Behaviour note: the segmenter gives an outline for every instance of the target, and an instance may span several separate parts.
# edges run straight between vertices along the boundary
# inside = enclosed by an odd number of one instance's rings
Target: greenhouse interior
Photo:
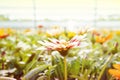
[[[0,0],[0,80],[120,80],[120,0]]]

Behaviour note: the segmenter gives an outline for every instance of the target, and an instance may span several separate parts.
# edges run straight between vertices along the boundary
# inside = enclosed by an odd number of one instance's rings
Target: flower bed
[[[120,31],[118,30],[92,30],[84,29],[86,30],[69,31],[67,30],[65,31],[56,27],[52,29],[47,30],[43,29],[32,29],[18,30],[7,28],[0,28],[0,79],[9,78],[11,78],[7,80],[10,80],[13,78],[17,80],[115,80],[120,79]]]

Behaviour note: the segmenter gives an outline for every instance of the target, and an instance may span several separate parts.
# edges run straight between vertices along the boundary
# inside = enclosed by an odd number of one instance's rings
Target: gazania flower
[[[92,35],[100,36],[100,33],[98,31],[94,30],[92,31]]]
[[[105,37],[100,36],[96,36],[96,42],[98,42],[102,44],[108,40],[112,38],[112,33],[111,33]]]
[[[5,30],[7,29],[1,28],[0,31],[0,39],[1,39],[5,38],[9,36],[9,33]]]
[[[70,33],[70,30],[67,34],[69,35],[67,35],[69,39],[70,37],[70,39],[76,35],[76,33],[71,31]]]
[[[74,47],[79,47],[82,39],[84,37],[76,36],[74,37],[70,40],[68,41],[64,40],[50,39],[49,40],[49,41],[44,40],[46,41],[39,41],[40,44],[44,46],[46,46],[44,47],[48,50],[52,50],[60,52],[60,53],[62,56],[66,56],[68,52],[68,50]]]
[[[31,29],[27,28],[29,29],[25,29],[24,32],[25,33],[31,32]]]
[[[9,34],[2,34],[4,35],[0,35],[0,39],[1,39],[5,38],[9,36]]]
[[[43,29],[43,25],[38,25],[37,27],[41,29],[42,27]]]
[[[120,30],[116,30],[115,33],[118,35],[120,35]]]
[[[108,71],[111,75],[117,79],[120,79],[120,64],[115,64],[112,66],[116,69],[109,69]]]

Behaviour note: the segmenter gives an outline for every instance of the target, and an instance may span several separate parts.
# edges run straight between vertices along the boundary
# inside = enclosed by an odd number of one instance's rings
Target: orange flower
[[[94,30],[93,29],[92,34],[95,35],[99,36],[101,34],[97,32],[99,31]]]
[[[115,64],[112,66],[116,69],[110,69],[107,71],[117,79],[120,79],[120,64]]]
[[[106,41],[112,38],[113,34],[111,33],[106,37],[105,38]]]
[[[109,34],[109,35],[105,37],[97,36],[96,37],[96,42],[102,43],[102,44],[108,40],[112,38],[112,33]]]
[[[1,39],[5,38],[9,36],[9,32],[8,34],[7,29],[1,28],[0,29],[0,39]]]
[[[112,66],[116,69],[120,70],[120,64],[115,64]]]
[[[31,29],[25,29],[24,32],[25,33],[31,32]]]
[[[42,27],[43,29],[43,25],[38,25],[37,27],[41,29]]]
[[[1,39],[5,38],[9,36],[9,34],[3,34],[5,35],[0,35],[0,39]]]

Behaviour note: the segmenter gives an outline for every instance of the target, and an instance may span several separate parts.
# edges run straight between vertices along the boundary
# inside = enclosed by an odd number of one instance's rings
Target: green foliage
[[[63,60],[59,55],[55,55],[53,56],[52,57],[52,64],[53,66],[56,65],[54,73],[53,72],[52,77],[59,78],[57,79],[64,80],[64,67]]]
[[[40,65],[40,66],[33,69],[26,74],[23,79],[28,80],[35,80],[36,79],[38,74],[43,71],[49,66],[47,65]]]
[[[78,75],[79,74],[81,65],[80,66],[81,61],[80,63],[80,58],[78,56],[78,58],[70,62],[72,63],[69,65],[71,65],[69,71],[68,70],[69,74],[70,75]]]

